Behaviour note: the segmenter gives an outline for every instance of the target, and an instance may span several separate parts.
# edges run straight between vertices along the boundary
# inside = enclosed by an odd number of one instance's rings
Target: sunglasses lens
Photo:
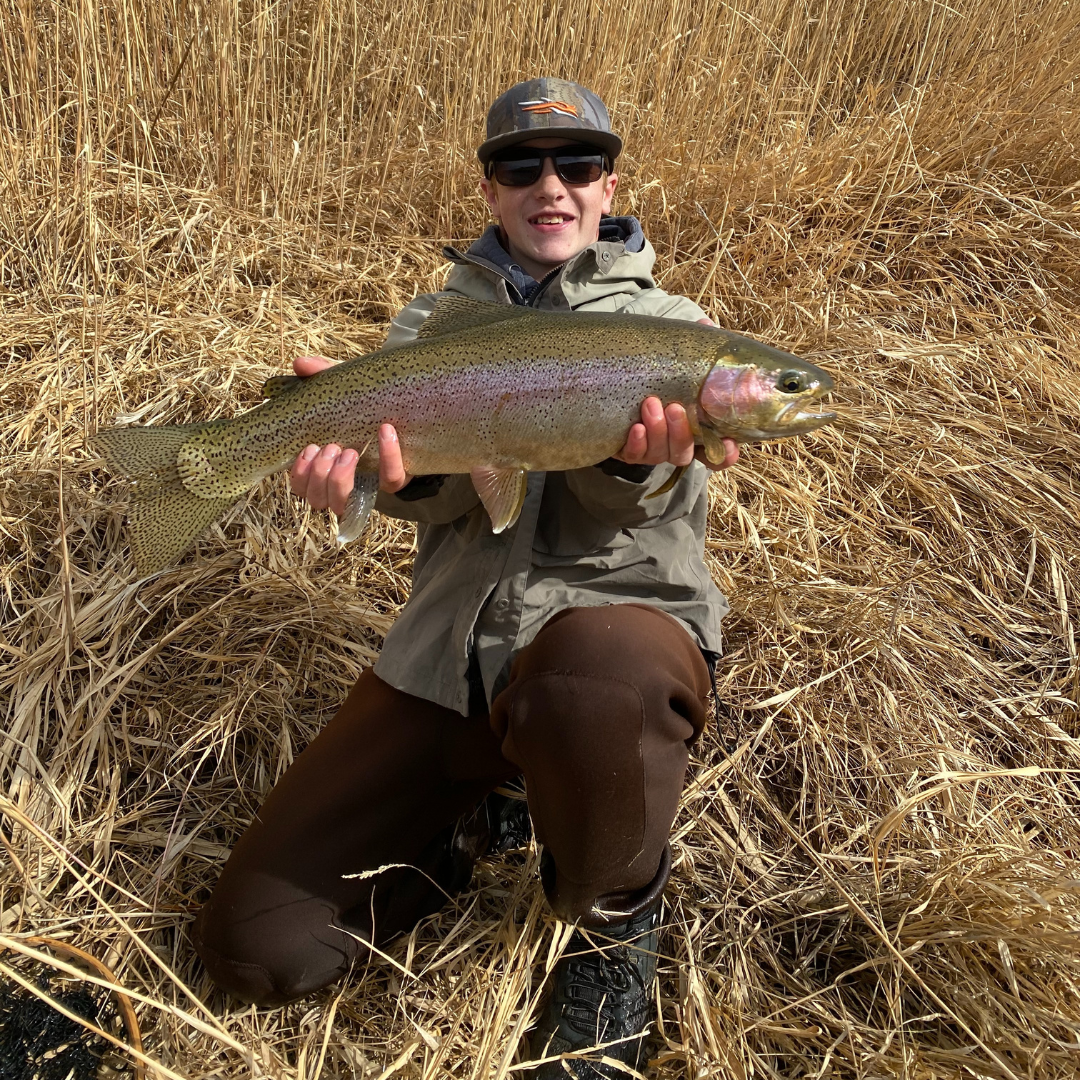
[[[557,175],[566,183],[576,185],[588,185],[599,179],[607,167],[607,160],[604,154],[560,151],[556,149],[541,152],[537,155],[495,159],[490,164],[490,175],[501,185],[509,187],[526,187],[536,183],[542,175],[545,160],[549,157],[553,159]]]
[[[602,155],[556,155],[555,160],[556,170],[561,179],[570,184],[591,184],[600,178],[604,170],[604,160]]]
[[[534,157],[511,160],[497,160],[493,162],[493,176],[500,185],[511,187],[521,187],[530,186],[538,180],[543,170],[543,158]]]

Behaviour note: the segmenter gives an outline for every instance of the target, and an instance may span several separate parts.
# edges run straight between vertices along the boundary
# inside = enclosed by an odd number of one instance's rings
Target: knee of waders
[[[291,889],[287,883],[254,873],[242,891],[232,887],[220,895],[216,892],[198,914],[193,930],[194,947],[215,985],[244,1002],[261,1006],[279,1006],[334,982],[347,971],[364,943],[335,925],[335,913],[326,900]]]
[[[656,857],[649,866],[646,849],[647,779],[641,744],[646,711],[637,688],[620,680],[587,674],[548,670],[517,680],[510,689],[505,716],[504,756],[522,768],[526,779],[529,808],[538,840],[553,851],[563,874],[600,892],[624,888],[637,876],[645,883],[656,872]]]

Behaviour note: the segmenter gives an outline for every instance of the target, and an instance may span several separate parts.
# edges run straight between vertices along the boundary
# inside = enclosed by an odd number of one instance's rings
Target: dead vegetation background
[[[203,419],[251,407],[262,381],[305,352],[342,358],[376,346],[393,311],[442,279],[441,242],[470,240],[486,223],[472,154],[489,100],[529,73],[565,73],[602,93],[628,142],[617,209],[640,216],[659,251],[661,284],[696,298],[722,323],[810,357],[838,375],[846,422],[810,438],[749,450],[738,468],[715,480],[709,559],[733,605],[716,728],[700,750],[678,826],[652,1073],[659,1077],[1075,1077],[1080,1053],[1080,729],[1077,643],[1080,417],[1078,16],[1068,1],[750,0],[738,5],[585,0],[519,5],[326,0],[0,1],[0,507],[3,551],[0,650],[3,971],[27,977],[31,935],[61,937],[106,961],[133,998],[156,1075],[176,1077],[510,1077],[521,1068],[519,1045],[566,932],[543,912],[532,853],[483,863],[470,893],[345,984],[280,1011],[236,1010],[212,990],[189,948],[188,925],[228,850],[272,784],[372,660],[408,589],[412,532],[383,518],[355,549],[336,555],[326,525],[268,482],[179,567],[138,582],[122,545],[123,489],[92,463],[83,440],[99,424]]]

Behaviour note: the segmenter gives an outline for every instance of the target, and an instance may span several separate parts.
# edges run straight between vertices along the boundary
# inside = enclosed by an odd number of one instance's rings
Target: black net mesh
[[[96,1080],[102,1053],[109,1044],[16,983],[0,981],[0,1079],[5,1080]],[[65,1008],[99,1026],[102,999],[92,994],[84,987],[68,987],[43,975],[37,981],[38,987]]]

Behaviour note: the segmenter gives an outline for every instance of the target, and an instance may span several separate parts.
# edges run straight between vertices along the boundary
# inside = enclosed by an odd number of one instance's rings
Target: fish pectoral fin
[[[481,466],[472,469],[470,474],[474,486],[491,520],[493,534],[498,534],[516,523],[523,505],[527,487],[527,471],[519,468],[498,468],[490,466]]]
[[[645,497],[645,500],[656,498],[672,490],[681,478],[688,466],[677,466],[664,484],[659,488]]]
[[[296,375],[280,375],[269,378],[264,382],[261,392],[263,399],[275,399],[301,385],[306,380]]]
[[[485,302],[462,296],[450,295],[440,297],[418,331],[417,338],[428,338],[472,328],[486,326],[516,318],[529,318],[534,316],[534,311],[516,305]]]
[[[713,464],[720,464],[726,459],[726,448],[724,444],[724,437],[707,427],[702,427],[701,433],[707,460]]]
[[[365,527],[377,496],[379,480],[377,474],[356,472],[354,486],[348,497],[343,514],[339,519],[336,540],[340,546],[357,539],[363,531]]]

